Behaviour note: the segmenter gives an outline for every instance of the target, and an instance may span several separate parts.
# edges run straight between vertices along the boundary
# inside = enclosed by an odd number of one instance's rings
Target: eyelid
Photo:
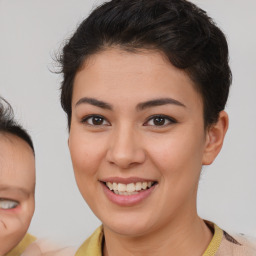
[[[161,114],[156,114],[151,116],[150,116],[143,125],[144,126],[152,126],[162,128],[160,127],[165,127],[169,125],[177,123],[177,120],[169,116]],[[159,126],[155,125],[148,125],[147,123],[155,118],[156,118],[158,117],[168,120],[169,122],[168,124],[160,125]]]

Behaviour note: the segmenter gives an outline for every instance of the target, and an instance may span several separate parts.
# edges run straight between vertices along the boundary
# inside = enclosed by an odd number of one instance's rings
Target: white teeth
[[[113,183],[113,190],[117,190],[117,183]]]
[[[121,183],[118,183],[117,190],[120,192],[125,192],[126,190],[126,185]]]
[[[113,184],[109,182],[106,183],[109,189],[112,190],[113,190]]]
[[[131,184],[127,184],[126,187],[127,191],[129,192],[133,192],[137,189],[135,189],[135,184],[133,183],[129,183]]]
[[[136,191],[140,191],[142,186],[141,182],[137,182],[136,185]]]
[[[142,188],[145,190],[147,187],[147,182],[143,182],[142,184]]]
[[[151,187],[153,184],[153,182],[148,182],[144,181],[146,182],[139,182],[126,184],[120,183],[114,183],[108,182],[107,181],[106,186],[116,194],[123,195],[129,195],[136,194],[140,191],[142,190],[146,190],[146,189]]]

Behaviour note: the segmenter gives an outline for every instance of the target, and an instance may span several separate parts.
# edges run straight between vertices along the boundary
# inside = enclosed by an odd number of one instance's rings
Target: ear
[[[202,162],[203,165],[210,165],[214,160],[216,158],[222,147],[225,135],[228,128],[228,125],[229,121],[227,113],[224,111],[220,111],[218,121],[207,129],[206,136],[205,148],[203,157]]]

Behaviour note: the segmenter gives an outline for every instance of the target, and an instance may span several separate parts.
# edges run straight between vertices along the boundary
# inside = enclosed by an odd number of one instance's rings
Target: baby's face
[[[35,204],[34,200],[35,178],[35,159],[31,147],[24,141],[16,136],[4,133],[6,134],[0,134],[0,246],[0,256],[4,255],[16,246],[20,242],[27,231],[33,215]]]

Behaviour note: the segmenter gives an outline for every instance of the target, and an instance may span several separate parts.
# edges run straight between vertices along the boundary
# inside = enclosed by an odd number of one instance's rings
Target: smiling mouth
[[[117,195],[124,195],[126,196],[133,195],[137,194],[141,192],[149,189],[157,184],[157,182],[147,181],[143,181],[145,182],[139,182],[126,184],[113,182],[103,182],[107,188]]]

